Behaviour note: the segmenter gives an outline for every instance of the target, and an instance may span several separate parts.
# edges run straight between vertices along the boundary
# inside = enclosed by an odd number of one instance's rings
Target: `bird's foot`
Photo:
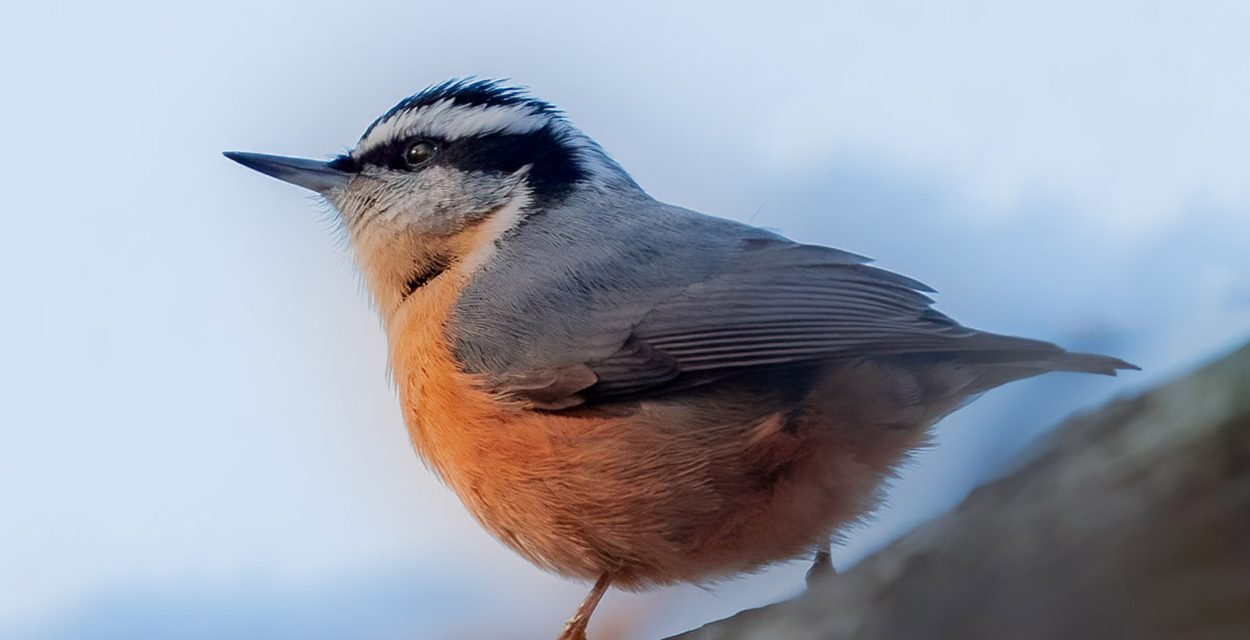
[[[832,564],[830,552],[826,549],[819,549],[814,556],[813,562],[806,574],[806,582],[808,589],[832,576],[836,575],[836,571]]]

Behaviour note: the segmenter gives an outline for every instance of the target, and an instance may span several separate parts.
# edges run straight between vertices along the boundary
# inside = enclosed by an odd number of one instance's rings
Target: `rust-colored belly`
[[[698,403],[651,401],[626,417],[581,417],[533,411],[493,396],[457,366],[442,330],[458,288],[456,278],[439,278],[402,307],[390,321],[391,360],[409,433],[420,455],[458,495],[472,514],[496,537],[539,566],[565,575],[592,579],[608,571],[615,575],[614,584],[627,588],[682,581],[711,580],[795,557],[827,542],[833,530],[870,507],[875,488],[898,455],[878,463],[863,459],[846,432],[813,406],[761,412],[706,393]]]

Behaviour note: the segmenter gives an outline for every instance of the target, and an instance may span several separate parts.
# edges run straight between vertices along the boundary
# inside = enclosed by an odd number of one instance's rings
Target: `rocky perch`
[[[1250,639],[1250,345],[1188,376],[1134,398],[1117,400],[1094,413],[1072,418],[1053,431],[1033,459],[1011,475],[976,490],[957,510],[920,528],[846,572],[833,577],[795,599],[738,614],[669,640],[807,640],[947,638],[970,639],[1141,638]]]

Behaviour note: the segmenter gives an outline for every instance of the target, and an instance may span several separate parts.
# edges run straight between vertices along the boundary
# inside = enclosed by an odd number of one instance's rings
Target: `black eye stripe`
[[[389,142],[351,160],[358,165],[371,165],[405,171],[419,171],[432,166],[449,166],[467,172],[498,172],[511,173],[527,165],[532,165],[528,179],[537,195],[557,197],[564,194],[577,182],[586,178],[586,173],[577,162],[576,154],[564,144],[559,132],[548,126],[526,134],[512,134],[498,133],[456,139],[450,141],[418,136]],[[437,149],[429,162],[413,167],[406,161],[405,154],[412,145],[422,141],[432,142]]]
[[[448,145],[440,161],[467,171],[514,171],[528,164],[557,160],[564,150],[544,129],[528,134],[496,134],[462,139]]]
[[[491,171],[512,172],[531,164],[528,180],[537,196],[561,197],[578,182],[587,177],[574,151],[565,145],[560,133],[549,125],[527,134],[495,134],[460,140],[448,146],[436,161],[454,166],[465,171]]]
[[[406,151],[414,144],[420,142],[429,142],[435,145],[436,149],[441,149],[445,144],[434,138],[418,136],[391,141],[355,158],[353,162],[362,167],[366,165],[389,168],[399,170],[409,170],[413,169],[408,163],[405,157]],[[439,155],[436,150],[435,156]]]
[[[329,164],[330,168],[350,173],[358,173],[362,168],[362,163],[358,160],[346,154],[342,154],[333,159]]]

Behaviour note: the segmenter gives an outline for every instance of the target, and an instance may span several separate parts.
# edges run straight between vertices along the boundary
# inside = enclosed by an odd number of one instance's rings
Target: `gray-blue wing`
[[[826,359],[951,349],[977,334],[932,309],[927,287],[914,280],[871,266],[849,254],[827,248],[779,241],[751,241],[744,244],[731,270],[694,284],[659,302],[636,323],[627,342],[615,354],[587,363],[598,379],[588,392],[597,398],[661,391],[669,384],[684,386],[746,370]]]
[[[480,345],[475,353],[465,352],[469,365],[493,380],[499,389],[548,409],[672,393],[747,372],[834,359],[914,354],[962,354],[991,361],[1050,362],[1072,355],[1048,343],[986,333],[964,327],[933,309],[925,284],[869,265],[865,259],[836,249],[798,244],[757,229],[685,212],[676,223],[661,216],[649,227],[634,228],[633,243],[603,246],[580,255],[603,255],[602,259],[562,264],[563,254],[549,254],[557,269],[541,271],[538,282],[514,290],[525,302],[507,302],[506,308],[526,307],[534,316],[512,313],[510,342],[493,339],[494,349],[481,349],[486,342],[467,335],[465,342]],[[1118,361],[1107,360],[1053,366],[1112,373]],[[614,252],[654,244],[646,262],[624,258]],[[676,230],[664,226],[690,223],[682,245],[668,246]]]

